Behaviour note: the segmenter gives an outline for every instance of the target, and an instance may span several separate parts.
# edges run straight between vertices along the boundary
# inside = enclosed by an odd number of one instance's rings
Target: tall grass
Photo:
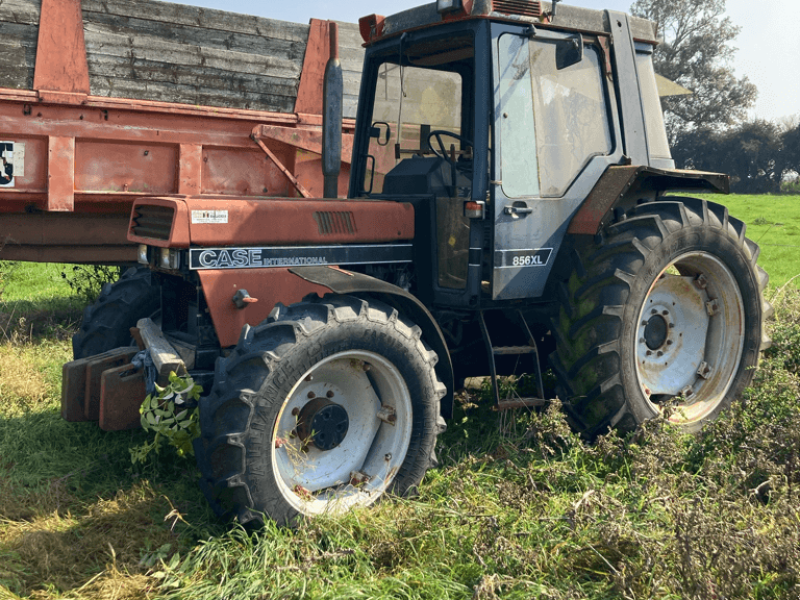
[[[65,423],[59,416],[60,365],[70,357],[69,336],[81,311],[65,290],[29,299],[9,286],[0,301],[0,476],[0,598],[74,599],[151,598],[197,599],[362,598],[454,599],[531,598],[775,599],[800,597],[800,293],[787,287],[777,300],[777,317],[769,328],[774,341],[743,401],[697,436],[687,436],[657,420],[625,439],[611,433],[590,446],[571,433],[555,401],[543,412],[494,413],[475,390],[459,394],[456,414],[439,444],[440,467],[428,473],[415,499],[390,498],[342,517],[308,520],[292,531],[268,524],[256,533],[214,519],[198,489],[195,465],[165,451],[144,465],[132,465],[128,449],[145,441],[143,432],[103,433],[92,423]],[[25,312],[15,310],[14,302],[30,302]]]

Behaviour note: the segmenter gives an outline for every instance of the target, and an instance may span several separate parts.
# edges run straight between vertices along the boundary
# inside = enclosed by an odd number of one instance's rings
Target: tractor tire
[[[677,198],[640,204],[603,229],[590,244],[573,249],[570,259],[572,274],[559,287],[560,314],[553,324],[557,347],[550,359],[560,383],[565,410],[574,428],[590,440],[614,427],[621,432],[631,431],[645,421],[661,415],[687,432],[697,432],[740,397],[751,381],[762,349],[769,345],[763,322],[774,314],[771,305],[762,298],[769,277],[756,263],[760,248],[745,236],[745,224],[729,216],[726,207],[697,198]]]
[[[85,309],[80,330],[72,337],[73,355],[75,359],[87,357],[120,347],[132,345],[130,328],[135,326],[139,319],[153,316],[160,309],[160,288],[152,283],[150,270],[145,267],[135,267],[127,270],[116,282],[105,285],[97,301]]]
[[[386,492],[402,496],[413,492],[435,460],[434,448],[437,436],[444,428],[439,404],[447,389],[436,377],[434,367],[439,357],[421,340],[421,331],[386,304],[348,296],[331,295],[302,301],[287,308],[279,304],[265,322],[254,328],[245,325],[235,350],[227,357],[218,360],[211,394],[199,402],[201,436],[194,442],[203,491],[217,514],[225,518],[236,517],[241,524],[260,525],[263,514],[282,526],[292,526],[300,516],[341,513],[355,506],[370,505]]]

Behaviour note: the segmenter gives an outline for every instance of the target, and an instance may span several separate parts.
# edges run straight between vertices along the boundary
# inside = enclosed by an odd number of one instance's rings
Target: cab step
[[[517,323],[518,331],[525,337],[524,344],[507,346],[493,346],[491,337],[483,311],[479,311],[479,323],[488,354],[494,403],[497,410],[508,410],[520,408],[532,408],[546,405],[538,349],[536,341],[521,311],[516,309],[508,315],[512,321]],[[496,356],[515,356],[522,356],[526,355],[531,356],[536,367],[537,385],[539,397],[522,397],[515,390],[506,398],[500,398],[500,387],[498,381],[496,361]]]

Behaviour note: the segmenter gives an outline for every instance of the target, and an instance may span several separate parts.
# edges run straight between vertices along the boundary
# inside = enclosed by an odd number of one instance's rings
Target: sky
[[[769,0],[757,2],[750,0],[727,0],[727,13],[734,24],[742,28],[734,44],[738,49],[733,65],[737,76],[747,76],[758,88],[758,99],[749,117],[777,121],[785,118],[800,117],[800,40],[795,27],[800,21],[800,0]],[[312,18],[357,22],[360,17],[374,13],[387,15],[422,4],[425,0],[288,0],[183,0],[183,4],[190,4],[293,22],[306,23]],[[633,0],[563,0],[567,3],[591,8],[628,11]]]

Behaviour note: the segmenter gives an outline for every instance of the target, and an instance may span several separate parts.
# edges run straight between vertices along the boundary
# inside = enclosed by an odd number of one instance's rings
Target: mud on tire
[[[550,358],[560,382],[565,409],[575,429],[590,438],[614,428],[625,432],[660,414],[667,414],[672,423],[695,432],[731,404],[751,382],[761,349],[769,344],[762,322],[773,314],[773,308],[762,298],[769,276],[756,264],[759,247],[745,236],[745,224],[729,216],[726,207],[695,198],[671,198],[667,201],[640,204],[599,233],[591,243],[573,249],[570,259],[572,274],[559,287],[560,314],[553,324],[558,349]]]
[[[444,429],[438,403],[447,390],[434,373],[437,356],[421,339],[421,330],[382,302],[332,294],[286,307],[278,305],[268,320],[256,327],[245,326],[235,351],[217,362],[214,386],[209,396],[200,401],[201,437],[194,443],[203,491],[218,515],[237,518],[242,523],[259,523],[263,514],[282,525],[292,525],[300,515],[341,512],[355,505],[369,505],[385,492],[400,495],[412,493],[435,460],[434,447],[437,434]],[[301,423],[322,416],[326,409],[334,420],[349,421],[342,440],[319,439],[321,434],[343,435],[324,428],[300,435]],[[390,405],[395,419],[385,410]]]
[[[160,308],[160,288],[152,283],[150,270],[146,267],[129,268],[116,282],[104,286],[97,301],[85,309],[80,330],[72,337],[73,354],[75,359],[87,357],[120,347],[127,346],[131,343],[130,328],[135,326],[139,319],[152,316]]]

